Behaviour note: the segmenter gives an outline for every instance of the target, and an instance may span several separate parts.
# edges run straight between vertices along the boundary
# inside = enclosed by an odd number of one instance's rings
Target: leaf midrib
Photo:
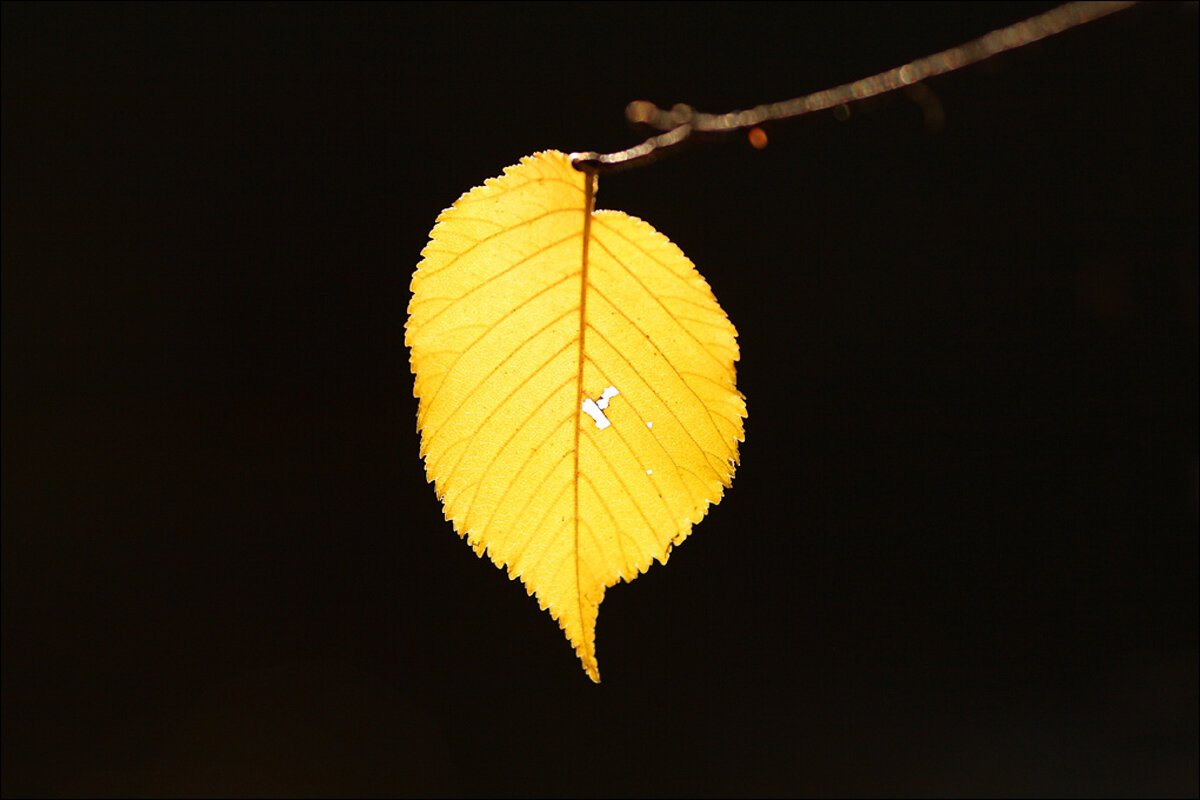
[[[583,612],[580,581],[579,532],[580,457],[581,415],[583,399],[583,377],[585,358],[586,316],[589,260],[588,256],[591,221],[591,208],[593,201],[596,177],[584,171],[585,190],[584,194],[581,257],[578,349],[577,368],[577,390],[573,416],[574,422],[574,458],[573,481],[574,504],[573,523],[573,541],[577,610],[581,628],[581,645],[585,656],[585,668],[589,667],[588,641],[586,619]]]

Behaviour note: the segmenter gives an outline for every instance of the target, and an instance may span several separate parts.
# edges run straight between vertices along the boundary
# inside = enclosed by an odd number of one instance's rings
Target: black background
[[[597,204],[643,217],[681,246],[706,277],[740,332],[739,382],[750,411],[734,487],[665,565],[609,591],[597,632],[603,684],[592,685],[556,625],[522,589],[456,538],[422,472],[404,333],[409,280],[437,214],[468,189],[536,150],[615,150],[638,141],[621,114],[634,98],[720,111],[796,96],[898,65],[1046,9],[1046,4],[980,5],[172,5],[4,5],[3,11],[3,788],[4,794],[429,794],[498,795],[1197,794],[1197,6],[1140,7],[929,83],[946,115],[939,133],[906,97],[774,127],[763,152],[737,140],[602,180]]]

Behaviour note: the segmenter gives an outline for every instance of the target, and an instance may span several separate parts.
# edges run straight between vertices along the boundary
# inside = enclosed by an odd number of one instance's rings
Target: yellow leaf
[[[448,519],[473,548],[520,580],[561,626],[593,681],[600,681],[595,653],[595,622],[607,586],[639,576],[656,559],[663,562],[730,484],[743,437],[744,398],[735,388],[736,332],[705,282],[679,248],[645,222],[616,211],[593,211],[594,179],[573,168],[565,154],[549,150],[526,158],[463,196],[439,216],[413,278],[406,335],[415,381],[422,457]]]

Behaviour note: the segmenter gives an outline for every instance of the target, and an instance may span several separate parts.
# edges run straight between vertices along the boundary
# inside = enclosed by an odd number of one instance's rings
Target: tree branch
[[[724,114],[703,114],[682,103],[664,111],[650,101],[634,101],[625,109],[629,121],[664,131],[627,150],[605,154],[593,152],[572,153],[569,158],[576,169],[594,174],[609,173],[646,165],[697,141],[712,141],[766,122],[790,119],[814,112],[872,98],[981,61],[1000,53],[1032,43],[1132,6],[1135,2],[1071,2],[1026,20],[992,32],[975,40],[870,77],[797,98]]]

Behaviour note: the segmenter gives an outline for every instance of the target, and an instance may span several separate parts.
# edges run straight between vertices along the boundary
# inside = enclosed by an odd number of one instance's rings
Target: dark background
[[[740,330],[739,382],[750,411],[735,485],[667,565],[609,591],[597,632],[603,684],[593,686],[549,615],[453,534],[422,471],[403,330],[410,277],[438,212],[468,189],[536,150],[619,149],[640,140],[621,114],[634,98],[721,111],[787,98],[868,75],[1012,23],[1049,5],[173,5],[3,5],[3,794],[460,794],[464,795],[1197,794],[1197,5],[1139,7],[929,84],[946,114],[941,131],[928,130],[920,105],[902,96],[836,119],[829,112],[774,128],[762,153],[737,140],[602,180],[598,204],[643,217],[683,247]]]

